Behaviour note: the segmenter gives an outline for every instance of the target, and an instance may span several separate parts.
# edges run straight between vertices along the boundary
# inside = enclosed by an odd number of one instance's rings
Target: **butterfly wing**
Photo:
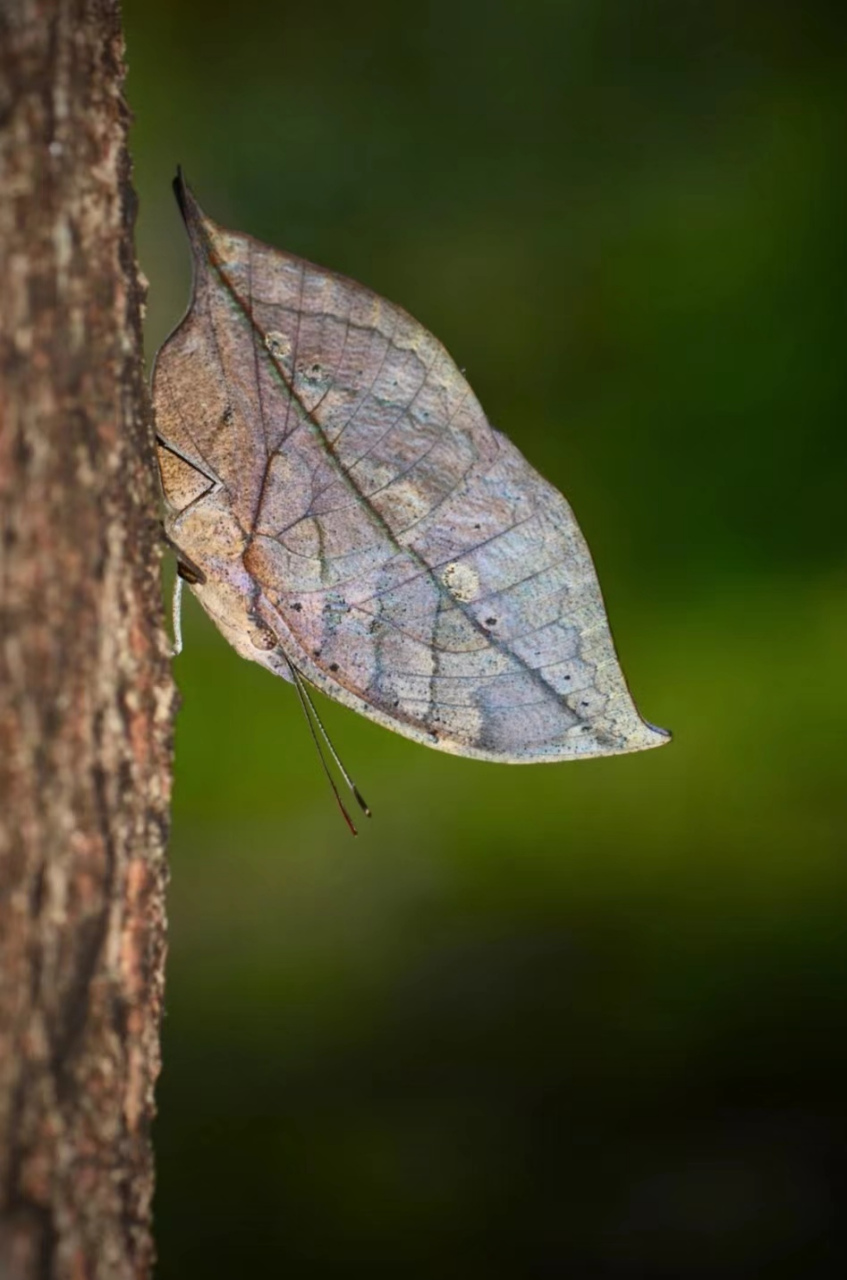
[[[407,736],[461,754],[514,763],[618,753],[659,745],[669,736],[641,721],[616,657],[591,556],[568,504],[487,421],[472,391],[440,343],[409,315],[361,285],[213,224],[184,187],[179,193],[196,261],[192,310],[157,358],[155,389],[165,492],[173,493],[167,531],[206,578],[192,588],[239,651],[286,676],[290,663],[331,696]]]

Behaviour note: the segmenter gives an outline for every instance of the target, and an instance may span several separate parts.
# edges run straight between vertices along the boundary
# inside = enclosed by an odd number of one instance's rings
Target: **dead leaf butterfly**
[[[567,502],[487,420],[475,395],[442,345],[407,313],[356,282],[213,223],[178,174],[175,186],[194,259],[193,297],[188,313],[157,355],[154,396],[166,532],[179,557],[180,574],[235,650],[295,684],[309,719],[308,684],[384,726],[430,747],[489,761],[534,764],[635,751],[664,744],[670,735],[640,718],[618,664],[591,555]]]

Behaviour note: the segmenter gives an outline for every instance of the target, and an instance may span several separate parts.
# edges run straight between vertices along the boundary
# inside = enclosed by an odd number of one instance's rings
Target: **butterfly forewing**
[[[640,720],[615,655],[591,556],[567,503],[489,423],[472,391],[440,343],[403,310],[345,278],[216,226],[183,186],[179,192],[194,255],[194,297],[188,315],[157,357],[154,387],[169,537],[206,578],[191,587],[237,650],[289,678],[291,665],[330,695],[411,738],[463,754],[515,763],[609,754],[659,745],[669,736]]]

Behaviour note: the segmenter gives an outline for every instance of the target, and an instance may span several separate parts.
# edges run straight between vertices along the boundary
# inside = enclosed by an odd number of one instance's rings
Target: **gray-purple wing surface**
[[[332,697],[404,735],[440,749],[489,760],[524,763],[613,754],[662,745],[670,735],[643,722],[634,705],[616,656],[591,555],[566,501],[488,421],[468,384],[440,343],[406,312],[349,279],[215,225],[181,182],[177,190],[195,258],[191,309],[156,358],[154,394],[167,533],[190,570],[191,589],[238,652],[291,679],[291,668]]]

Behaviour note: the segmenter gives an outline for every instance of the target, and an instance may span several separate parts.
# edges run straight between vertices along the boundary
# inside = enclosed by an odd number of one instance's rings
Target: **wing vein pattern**
[[[192,309],[158,357],[154,385],[162,444],[185,445],[224,483],[228,508],[182,500],[189,481],[160,453],[166,500],[172,490],[169,536],[206,571],[206,583],[191,586],[238,648],[285,676],[289,662],[325,692],[408,735],[455,752],[517,762],[636,750],[666,739],[639,718],[619,668],[590,554],[568,504],[488,422],[472,390],[440,343],[404,311],[344,277],[221,228],[204,216],[186,189],[181,198],[196,262]]]

